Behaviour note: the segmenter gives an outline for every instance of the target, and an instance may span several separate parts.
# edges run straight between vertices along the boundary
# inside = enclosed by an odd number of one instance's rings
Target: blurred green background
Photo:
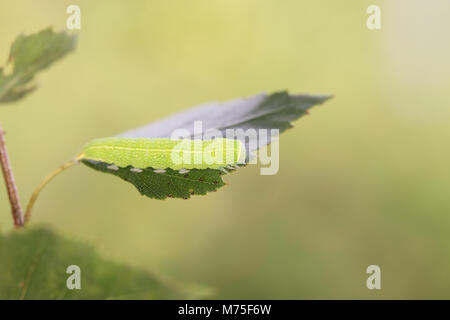
[[[284,89],[294,93],[333,93],[336,98],[312,110],[310,115],[300,120],[280,138],[280,172],[275,176],[260,176],[258,166],[251,166],[225,178],[229,184],[218,192],[186,201],[173,199],[161,201],[141,197],[132,185],[81,166],[65,172],[46,188],[37,203],[32,223],[47,223],[65,234],[95,244],[103,255],[184,283],[196,283],[215,288],[217,298],[450,298],[450,201],[449,197],[450,79],[450,2],[446,0],[346,1],[257,0],[125,1],[0,1],[0,61],[6,62],[10,44],[20,32],[33,33],[52,24],[57,31],[65,28],[67,5],[78,4],[81,8],[81,26],[77,51],[38,76],[39,89],[23,101],[0,108],[0,120],[7,133],[8,146],[23,204],[42,177],[71,157],[90,139],[114,135],[206,101],[230,99]],[[13,227],[4,184],[0,186],[0,225],[4,233]],[[366,268],[373,263],[382,267],[382,290],[366,289]],[[366,8],[372,3],[381,6],[382,30],[368,31]]]

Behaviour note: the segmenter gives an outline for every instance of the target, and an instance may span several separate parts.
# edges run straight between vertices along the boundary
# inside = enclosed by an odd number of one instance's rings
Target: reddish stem
[[[24,221],[23,214],[15,181],[9,159],[6,147],[4,136],[4,132],[0,124],[0,162],[2,169],[5,182],[7,189],[9,200],[11,205],[12,213],[14,224],[16,228],[22,227],[24,225]]]

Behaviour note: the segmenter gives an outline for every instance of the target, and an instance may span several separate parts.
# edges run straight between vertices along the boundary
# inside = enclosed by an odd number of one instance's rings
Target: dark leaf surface
[[[191,138],[197,138],[194,135],[194,121],[202,120],[203,126],[203,131],[210,129],[216,129],[225,133],[225,129],[279,129],[281,133],[292,126],[291,121],[295,120],[307,113],[309,109],[315,105],[323,103],[332,96],[326,95],[290,95],[286,90],[268,95],[264,93],[258,94],[251,97],[232,100],[225,102],[213,102],[204,104],[173,115],[161,120],[142,127],[119,134],[120,137],[141,137],[154,138],[158,137],[169,138],[174,130],[182,128],[188,130],[191,134]],[[257,148],[260,148],[271,141],[262,138]]]

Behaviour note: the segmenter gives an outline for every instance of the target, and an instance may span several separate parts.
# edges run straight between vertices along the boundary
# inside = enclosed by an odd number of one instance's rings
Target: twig
[[[12,213],[14,224],[16,228],[22,227],[24,224],[24,219],[15,180],[14,178],[7,151],[4,136],[4,132],[0,124],[0,163],[2,168],[3,174],[7,189],[9,200],[11,205]]]
[[[28,223],[31,217],[31,215],[32,209],[41,191],[47,184],[49,182],[57,175],[68,168],[69,168],[79,163],[79,157],[72,159],[67,162],[54,171],[42,180],[41,182],[35,190],[32,195],[27,205],[25,216],[25,223]]]

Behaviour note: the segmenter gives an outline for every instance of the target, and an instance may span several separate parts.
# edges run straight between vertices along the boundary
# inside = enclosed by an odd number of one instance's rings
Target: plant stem
[[[62,165],[57,169],[44,178],[35,190],[32,195],[27,205],[25,216],[25,224],[28,223],[31,217],[31,212],[35,202],[37,199],[42,189],[57,175],[68,168],[79,163],[79,157],[72,159]]]
[[[7,190],[12,212],[15,227],[18,228],[23,227],[24,221],[22,209],[20,204],[19,195],[17,189],[16,184],[13,173],[10,163],[6,147],[4,136],[4,132],[0,124],[0,161]]]

